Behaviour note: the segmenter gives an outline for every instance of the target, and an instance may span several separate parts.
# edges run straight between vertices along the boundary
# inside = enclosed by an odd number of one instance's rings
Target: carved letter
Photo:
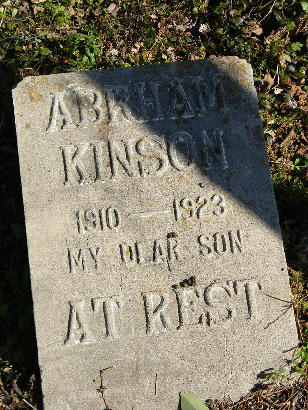
[[[200,246],[199,251],[201,255],[205,255],[206,256],[210,254],[211,254],[212,250],[210,246],[209,245],[209,241],[210,241],[209,237],[204,235],[200,235],[198,238],[198,242]]]
[[[139,117],[138,122],[145,122],[151,119],[156,120],[163,119],[163,116],[160,102],[158,88],[159,90],[159,83],[155,82],[147,83],[141,82],[136,84],[136,89],[138,97],[139,103]],[[150,90],[150,95],[146,97],[145,94],[145,88],[146,84]]]
[[[79,121],[78,125],[85,123],[97,122],[101,119],[102,113],[102,99],[101,94],[89,89],[81,88],[77,88],[73,90],[73,91],[76,96],[77,103],[79,112]]]
[[[186,325],[195,325],[199,324],[203,322],[203,313],[199,299],[199,292],[195,289],[185,289],[181,290],[177,290],[175,291],[177,299],[179,316],[179,328]]]
[[[93,155],[95,170],[96,175],[95,176],[94,182],[101,181],[103,184],[105,181],[102,175],[102,171],[104,168],[104,166],[102,158],[103,157],[102,152],[103,152],[102,147],[102,142],[91,142],[91,144],[90,144],[93,149]],[[110,174],[110,169],[108,173]]]
[[[132,245],[130,244],[123,243],[119,245],[120,249],[120,253],[122,261],[127,265],[130,266],[134,265],[137,261],[137,255],[136,248],[135,244]]]
[[[225,104],[223,86],[223,76],[222,72],[217,74],[214,74],[212,83],[210,88],[200,76],[196,77],[193,77],[193,79],[198,97],[199,109],[199,116],[207,112],[207,107],[211,107],[214,106],[216,99],[216,92],[218,97],[217,100],[218,108],[218,112],[225,112]]]
[[[181,116],[187,118],[192,117],[194,114],[190,104],[186,95],[180,79],[175,79],[173,83],[172,84],[172,89],[171,91],[172,99],[170,111],[170,117],[174,119]]]
[[[225,252],[226,252],[227,248],[226,239],[224,234],[223,233],[219,234],[220,233],[215,233],[214,235],[213,233],[214,247],[214,251],[219,255]]]
[[[154,240],[153,247],[153,263],[159,264],[164,262],[166,257],[163,246],[162,241],[158,239],[159,240]]]
[[[178,247],[178,242],[176,238],[174,237],[168,237],[167,235],[167,246],[168,260],[171,262],[176,261],[180,259],[179,254],[177,247]]]
[[[224,77],[222,73],[219,73],[214,75],[213,87],[214,91],[217,90],[218,100],[218,112],[223,113],[227,110],[225,99],[223,83],[223,77]]]
[[[215,101],[215,97],[213,93],[211,93],[208,87],[200,76],[196,76],[198,77],[192,77],[193,82],[195,87],[195,89],[198,99],[198,114],[201,115],[207,112],[207,107],[213,105],[214,101]]]
[[[149,166],[145,166],[142,161],[138,161],[138,166],[140,175],[150,175],[156,173],[160,175],[164,174],[168,167],[168,159],[167,155],[163,151],[163,146],[161,142],[145,137],[136,142],[136,152],[141,156],[148,159],[147,164]]]
[[[117,143],[109,141],[109,152],[111,167],[112,178],[116,177],[118,173],[118,164],[120,164],[124,170],[127,175],[131,177],[133,176],[137,176],[135,163],[132,163],[133,153],[133,141],[121,141],[124,147],[124,152],[121,152],[121,150]]]
[[[97,228],[97,220],[98,222],[97,214],[96,210],[92,210],[88,209],[84,211],[77,211],[76,215],[78,230],[79,233],[84,234]]]
[[[168,153],[170,161],[173,167],[180,171],[186,170],[190,166],[192,162],[194,149],[193,148],[193,143],[192,136],[186,132],[182,131],[183,132],[177,132],[173,135],[169,144],[168,145]],[[183,160],[180,163],[179,159]]]
[[[106,222],[109,229],[113,229],[118,227],[120,223],[120,216],[119,211],[115,208],[108,207],[106,211]]]
[[[87,325],[86,319],[84,311],[84,303],[83,299],[78,301],[73,301],[69,302],[69,309],[70,307],[69,315],[67,336],[63,344],[72,344],[89,343],[93,341],[92,336],[89,331]]]
[[[53,132],[57,131],[58,127],[57,122],[59,121],[61,129],[71,129],[75,128],[70,115],[69,111],[64,102],[63,98],[65,92],[60,92],[55,94],[51,94],[52,96],[52,101],[48,126],[46,132]]]
[[[169,299],[168,294],[155,293],[151,293],[143,294],[145,311],[146,321],[146,333],[149,334],[162,333],[168,331],[170,328],[170,321],[167,315],[166,310],[169,303]]]
[[[118,338],[119,336],[118,327],[119,319],[118,317],[119,311],[122,307],[122,301],[120,296],[113,296],[108,298],[95,298],[91,299],[92,309],[94,313],[98,313],[101,311],[101,307],[103,308],[103,312],[105,327],[105,337]]]
[[[84,253],[82,249],[76,248],[78,249],[68,249],[68,255],[70,272],[75,274],[77,270],[80,271],[84,272],[87,270],[85,257]]]
[[[84,164],[82,158],[86,152],[89,147],[88,143],[80,143],[82,144],[65,146],[60,147],[62,151],[62,155],[64,166],[65,179],[65,183],[68,183],[72,181],[76,181],[80,184],[87,182],[89,178],[86,172]]]
[[[236,253],[237,251],[242,252],[242,243],[241,239],[240,230],[237,230],[236,233],[236,238],[235,235],[231,232],[233,231],[228,231],[228,235],[230,244],[230,249],[232,253]]]
[[[123,120],[130,123],[131,115],[130,111],[128,105],[129,96],[128,91],[128,87],[124,86],[120,88],[114,88],[110,86],[106,86],[104,92],[105,90],[105,97],[106,101],[109,120],[109,124],[116,124]]]
[[[211,160],[213,159],[224,169],[228,168],[228,163],[226,159],[225,151],[224,146],[222,139],[223,131],[221,130],[214,130],[212,138],[209,138],[205,130],[203,130],[201,140],[201,148],[203,152],[204,156],[205,164],[205,169],[209,169],[213,167],[213,163]]]
[[[259,293],[262,288],[260,283],[255,280],[245,280],[241,281],[235,281],[234,286],[235,294],[240,294],[244,289],[246,298],[247,306],[247,319],[252,321],[256,321],[260,319],[260,316],[258,310],[258,306],[256,294]]]
[[[91,248],[93,247],[89,248],[90,255],[92,258],[94,262],[94,268],[96,271],[99,267],[99,263],[98,254],[100,250],[100,248],[99,247]]]
[[[230,321],[236,317],[237,313],[235,307],[233,307],[230,301],[232,296],[231,289],[229,285],[224,286],[219,284],[213,283],[205,288],[204,295],[205,302],[209,305],[208,313],[208,317],[209,325],[214,324],[218,324]]]

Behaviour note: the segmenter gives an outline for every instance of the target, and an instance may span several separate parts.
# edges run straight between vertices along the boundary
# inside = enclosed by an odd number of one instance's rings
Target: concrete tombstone
[[[298,340],[291,302],[287,271],[251,68],[245,61],[234,57],[226,57],[197,61],[99,71],[91,71],[25,78],[13,92],[26,223],[37,339],[45,409],[159,409],[177,409],[179,391],[186,391],[202,399],[230,397],[236,399],[250,390],[265,369],[278,369],[292,359]]]

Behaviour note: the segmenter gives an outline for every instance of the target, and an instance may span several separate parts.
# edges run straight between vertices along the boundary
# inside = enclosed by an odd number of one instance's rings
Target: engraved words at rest
[[[129,334],[132,338],[138,329],[142,329],[142,335],[155,335],[172,331],[177,331],[192,326],[210,330],[218,326],[227,326],[237,319],[254,323],[260,320],[258,307],[259,303],[259,295],[262,288],[260,283],[255,280],[241,280],[235,281],[213,282],[203,286],[176,288],[163,292],[145,292],[139,295],[139,306],[144,312],[143,323],[138,323],[138,318],[130,325]],[[64,343],[68,346],[83,343],[95,343],[107,338],[120,338],[122,333],[127,334],[126,323],[121,318],[125,309],[131,309],[130,303],[126,303],[122,295],[105,297],[97,297],[69,302],[69,313],[68,328]]]

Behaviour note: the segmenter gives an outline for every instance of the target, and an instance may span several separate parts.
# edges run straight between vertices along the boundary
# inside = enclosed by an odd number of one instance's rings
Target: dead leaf
[[[199,32],[203,34],[205,34],[211,31],[211,30],[210,26],[206,23],[205,24],[201,24],[199,28]]]
[[[102,14],[102,10],[99,8],[97,8],[92,11],[93,15],[95,15],[97,17],[101,15]]]
[[[75,9],[75,14],[79,17],[83,17],[85,13],[86,12],[82,9],[78,8]]]
[[[291,62],[291,57],[287,54],[281,54],[279,57],[280,64],[282,67],[286,67],[287,63],[290,62]]]
[[[274,90],[274,94],[278,95],[279,94],[283,92],[283,89],[281,88],[275,87]]]
[[[298,106],[300,110],[304,112],[308,112],[308,94],[300,87],[294,84],[292,84],[290,91],[290,93],[293,97],[293,99],[296,99],[297,106]]]
[[[57,39],[62,38],[62,35],[56,32],[47,32],[46,35],[47,38],[50,39]]]
[[[302,147],[300,147],[297,151],[298,154],[303,155],[303,156],[308,155],[308,148]]]
[[[263,31],[262,27],[258,24],[256,20],[252,20],[248,22],[245,28],[244,27],[245,34],[251,36],[251,34],[261,35]],[[237,12],[235,11],[234,11],[235,13]]]
[[[296,136],[295,131],[292,129],[288,135],[284,140],[282,143],[283,146],[287,146],[287,147],[291,145],[292,145],[293,142]]]
[[[264,132],[264,133],[269,135],[273,138],[273,142],[276,136],[276,132],[275,131],[270,129],[266,129]]]
[[[35,6],[34,5],[33,10],[35,16],[38,12],[40,12],[44,11],[44,8],[43,7]]]
[[[111,49],[106,52],[106,55],[110,56],[108,55],[114,56],[118,55],[119,51],[117,49],[113,48]]]
[[[74,14],[75,16],[75,9],[71,6],[69,6],[68,9],[69,14],[73,16]]]
[[[263,80],[265,82],[268,84],[268,88],[271,88],[274,83],[274,80],[268,72],[264,77]]]
[[[114,3],[110,3],[110,4],[106,10],[107,12],[108,13],[114,16],[116,16],[118,11],[120,8]]]
[[[263,31],[262,27],[258,25],[256,25],[253,30],[252,32],[256,34],[257,35],[261,35]]]

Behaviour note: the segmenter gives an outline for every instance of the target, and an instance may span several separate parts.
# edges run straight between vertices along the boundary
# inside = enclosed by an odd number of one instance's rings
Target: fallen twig
[[[108,406],[108,405],[106,401],[105,394],[105,390],[108,388],[104,385],[103,378],[105,372],[114,368],[114,366],[110,366],[110,367],[103,369],[100,370],[100,379],[101,383],[99,389],[98,387],[97,392],[101,394],[102,396],[102,398],[106,407],[106,410],[112,410],[112,408]]]

